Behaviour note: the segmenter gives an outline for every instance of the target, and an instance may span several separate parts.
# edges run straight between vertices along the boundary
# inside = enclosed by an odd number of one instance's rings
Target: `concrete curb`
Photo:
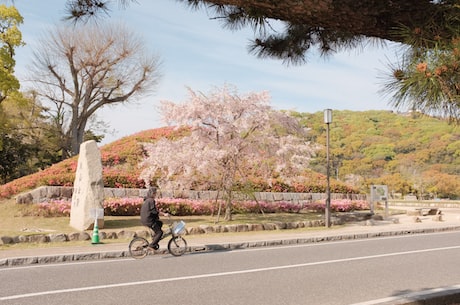
[[[270,240],[266,240],[242,242],[221,242],[212,244],[198,245],[190,246],[187,252],[190,253],[220,251],[225,251],[261,247],[269,247],[285,245],[306,244],[325,242],[349,240],[396,236],[431,233],[451,231],[460,231],[460,226],[445,226],[447,227],[409,229],[361,233],[355,233],[331,235],[318,233],[316,236],[301,238],[290,238]],[[98,251],[93,251],[74,253],[55,254],[35,256],[15,257],[0,259],[0,267],[6,267],[26,265],[34,265],[67,262],[88,261],[95,260],[125,258],[130,257],[126,244],[126,250]],[[167,248],[155,251],[155,254],[168,254]]]

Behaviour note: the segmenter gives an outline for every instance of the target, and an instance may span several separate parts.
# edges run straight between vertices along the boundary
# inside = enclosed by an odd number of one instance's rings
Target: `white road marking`
[[[396,301],[407,299],[407,300],[411,300],[411,304],[414,300],[414,298],[421,297],[425,297],[425,298],[430,295],[442,292],[446,293],[455,291],[460,290],[460,285],[456,285],[448,287],[426,290],[422,291],[414,292],[402,295],[378,299],[359,303],[351,304],[349,305],[372,305],[385,304],[389,304]]]
[[[450,247],[446,247],[411,251],[399,252],[366,256],[331,260],[307,263],[271,267],[251,269],[236,271],[223,272],[207,274],[202,274],[190,276],[177,277],[143,281],[139,281],[113,284],[64,289],[47,291],[32,293],[22,294],[0,297],[0,301],[4,301],[18,299],[48,295],[69,293],[76,292],[95,290],[113,288],[151,284],[205,278],[218,277],[232,275],[244,274],[277,270],[313,266],[346,262],[363,260],[412,254],[460,249],[460,246],[452,246]]]

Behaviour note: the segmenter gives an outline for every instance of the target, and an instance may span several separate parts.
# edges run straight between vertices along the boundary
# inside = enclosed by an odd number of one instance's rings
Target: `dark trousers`
[[[152,225],[151,229],[153,230],[152,238],[152,242],[151,244],[152,246],[158,244],[158,243],[163,235],[164,231],[163,233],[162,228],[161,230],[163,224],[162,221],[158,220]]]

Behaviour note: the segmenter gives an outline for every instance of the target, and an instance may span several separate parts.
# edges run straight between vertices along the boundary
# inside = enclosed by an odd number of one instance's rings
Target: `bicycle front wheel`
[[[169,240],[168,245],[168,251],[174,256],[180,256],[184,254],[186,252],[187,248],[187,244],[185,240],[185,239],[180,236],[174,236]]]
[[[130,242],[129,247],[129,252],[131,256],[132,257],[136,259],[141,259],[147,256],[149,243],[148,242],[145,238],[140,237],[136,237]]]

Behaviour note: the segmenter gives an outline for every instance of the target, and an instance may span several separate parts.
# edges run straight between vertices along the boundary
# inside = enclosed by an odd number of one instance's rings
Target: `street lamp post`
[[[326,142],[327,152],[327,182],[326,191],[327,195],[325,213],[325,223],[326,227],[330,227],[331,225],[331,205],[330,184],[330,157],[329,153],[330,131],[330,125],[332,122],[332,109],[325,109],[324,112],[324,122],[327,126]]]

